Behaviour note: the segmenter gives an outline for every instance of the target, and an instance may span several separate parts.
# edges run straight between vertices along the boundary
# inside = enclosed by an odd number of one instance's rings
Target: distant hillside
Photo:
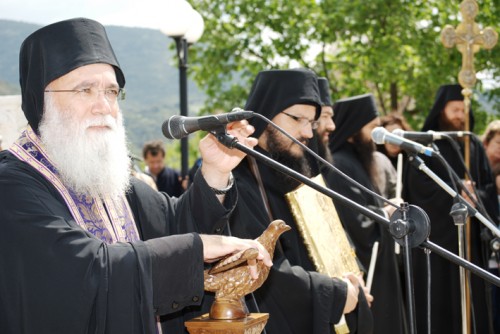
[[[115,52],[126,77],[126,100],[121,103],[124,114],[130,141],[133,146],[133,151],[138,152],[144,142],[151,139],[162,139],[161,124],[169,116],[179,112],[179,83],[177,61],[174,48],[170,49],[174,42],[159,31],[150,29],[110,26],[106,28]],[[27,23],[5,20],[0,20],[0,95],[19,94],[18,61],[19,49],[23,39],[41,26]],[[195,116],[204,100],[204,96],[194,83],[190,82],[188,89],[189,107],[190,113]]]

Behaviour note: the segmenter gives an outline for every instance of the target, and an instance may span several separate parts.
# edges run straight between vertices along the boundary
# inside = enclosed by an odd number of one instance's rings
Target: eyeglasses
[[[117,103],[116,101],[125,99],[125,89],[121,88],[110,88],[102,90],[99,90],[95,88],[82,88],[84,89],[64,90],[44,90],[49,93],[57,92],[61,92],[74,93],[81,101],[86,102],[90,102],[95,101],[98,97],[100,92],[103,92],[105,99],[111,104]]]
[[[303,127],[305,127],[309,124],[310,124],[312,129],[314,130],[318,128],[319,124],[319,122],[315,120],[309,120],[308,118],[304,117],[300,117],[289,114],[288,113],[282,112],[284,114],[288,116],[297,122]]]

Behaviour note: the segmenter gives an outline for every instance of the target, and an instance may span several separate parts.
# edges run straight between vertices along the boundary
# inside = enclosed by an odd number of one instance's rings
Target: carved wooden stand
[[[203,315],[185,322],[185,326],[190,334],[260,334],[264,328],[270,315],[266,313],[252,313],[242,319],[234,320],[216,320],[210,319],[208,314]]]

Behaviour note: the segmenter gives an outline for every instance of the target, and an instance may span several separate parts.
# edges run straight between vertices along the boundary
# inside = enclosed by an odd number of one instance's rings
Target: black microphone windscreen
[[[164,122],[162,126],[162,131],[164,136],[169,139],[179,139],[186,135],[186,134],[181,131],[181,127],[180,124],[182,121],[182,116],[174,115]]]

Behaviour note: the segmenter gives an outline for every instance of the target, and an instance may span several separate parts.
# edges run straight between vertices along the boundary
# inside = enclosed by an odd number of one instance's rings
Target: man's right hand
[[[347,292],[347,297],[343,312],[345,314],[352,312],[356,307],[358,302],[359,286],[359,282],[358,282],[356,277],[352,274],[347,274],[343,279],[347,284],[348,289]]]
[[[344,275],[344,281],[346,281],[348,285],[348,289],[347,300],[344,309],[344,314],[348,313],[355,309],[357,304],[358,300],[359,289],[362,288],[369,307],[371,307],[371,303],[373,302],[374,298],[370,293],[366,287],[363,278],[352,273],[348,273]]]
[[[253,248],[258,249],[259,253],[257,260],[261,260],[266,266],[271,267],[273,264],[269,253],[258,241],[249,239],[243,239],[227,236],[201,234],[200,236],[203,243],[203,249],[204,261],[208,263],[214,262],[229,254],[233,254],[239,251]],[[249,263],[249,267],[252,278],[257,279],[258,275],[256,263]]]

